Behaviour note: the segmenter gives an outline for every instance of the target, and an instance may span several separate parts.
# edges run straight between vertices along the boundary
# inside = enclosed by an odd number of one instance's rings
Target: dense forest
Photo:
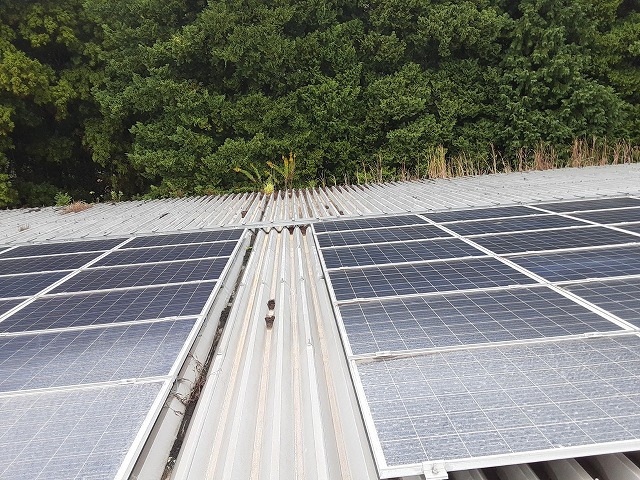
[[[52,204],[57,199],[96,201],[212,193],[461,174],[578,164],[588,158],[601,162],[637,160],[640,141],[640,3],[636,0],[278,0],[271,2],[252,0],[0,0],[0,206]]]

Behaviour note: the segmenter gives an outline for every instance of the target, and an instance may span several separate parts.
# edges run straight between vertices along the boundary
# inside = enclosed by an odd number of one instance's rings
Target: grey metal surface
[[[0,211],[0,243],[8,244],[140,233],[163,233],[221,227],[305,221],[314,219],[431,211],[559,200],[622,195],[639,193],[640,164],[623,165],[502,174],[450,179],[366,185],[341,186],[282,192],[269,196],[257,193],[163,200],[122,202],[117,204],[98,204],[80,213],[62,214],[57,208],[49,207],[36,210],[12,210]]]
[[[264,479],[347,480],[378,479],[335,323],[331,313],[328,293],[323,283],[318,257],[309,230],[305,236],[296,228],[291,235],[287,229],[280,232],[259,230],[215,358],[171,478],[208,480],[229,479]],[[271,298],[275,301],[273,328],[266,328],[267,303]]]

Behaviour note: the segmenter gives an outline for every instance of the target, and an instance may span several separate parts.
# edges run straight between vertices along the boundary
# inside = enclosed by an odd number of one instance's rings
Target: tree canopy
[[[459,173],[495,170],[497,155],[502,169],[516,168],[520,153],[547,144],[568,160],[575,139],[640,145],[640,5],[632,0],[549,0],[432,0],[278,0],[270,3],[253,0],[0,0],[0,206],[51,204],[58,191],[83,200],[215,193],[261,187],[266,181],[279,186],[311,186],[326,183],[394,178],[407,172],[426,173],[430,159],[445,155],[444,162],[467,162]]]

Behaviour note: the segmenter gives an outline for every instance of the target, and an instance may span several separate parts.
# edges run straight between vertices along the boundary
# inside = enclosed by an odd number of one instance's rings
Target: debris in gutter
[[[275,312],[274,314],[275,305],[275,301],[276,300],[272,299],[268,301],[267,305],[269,310],[267,315],[265,318],[266,326],[268,330],[272,329],[275,318]]]

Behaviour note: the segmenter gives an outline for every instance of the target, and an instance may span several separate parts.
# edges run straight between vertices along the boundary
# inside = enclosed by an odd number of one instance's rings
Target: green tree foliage
[[[355,179],[375,169],[377,179],[406,170],[414,171],[437,150],[473,161],[476,171],[491,170],[492,151],[512,159],[520,149],[548,143],[562,152],[575,138],[603,137],[640,143],[640,43],[640,11],[631,0],[521,0],[514,2],[491,0],[331,0],[280,0],[273,2],[226,0],[45,0],[27,2],[0,0],[0,205],[51,203],[57,191],[67,191],[75,198],[87,198],[88,190],[109,199],[112,194],[170,196],[255,188],[255,175],[291,152],[296,154],[295,173],[286,187]]]

